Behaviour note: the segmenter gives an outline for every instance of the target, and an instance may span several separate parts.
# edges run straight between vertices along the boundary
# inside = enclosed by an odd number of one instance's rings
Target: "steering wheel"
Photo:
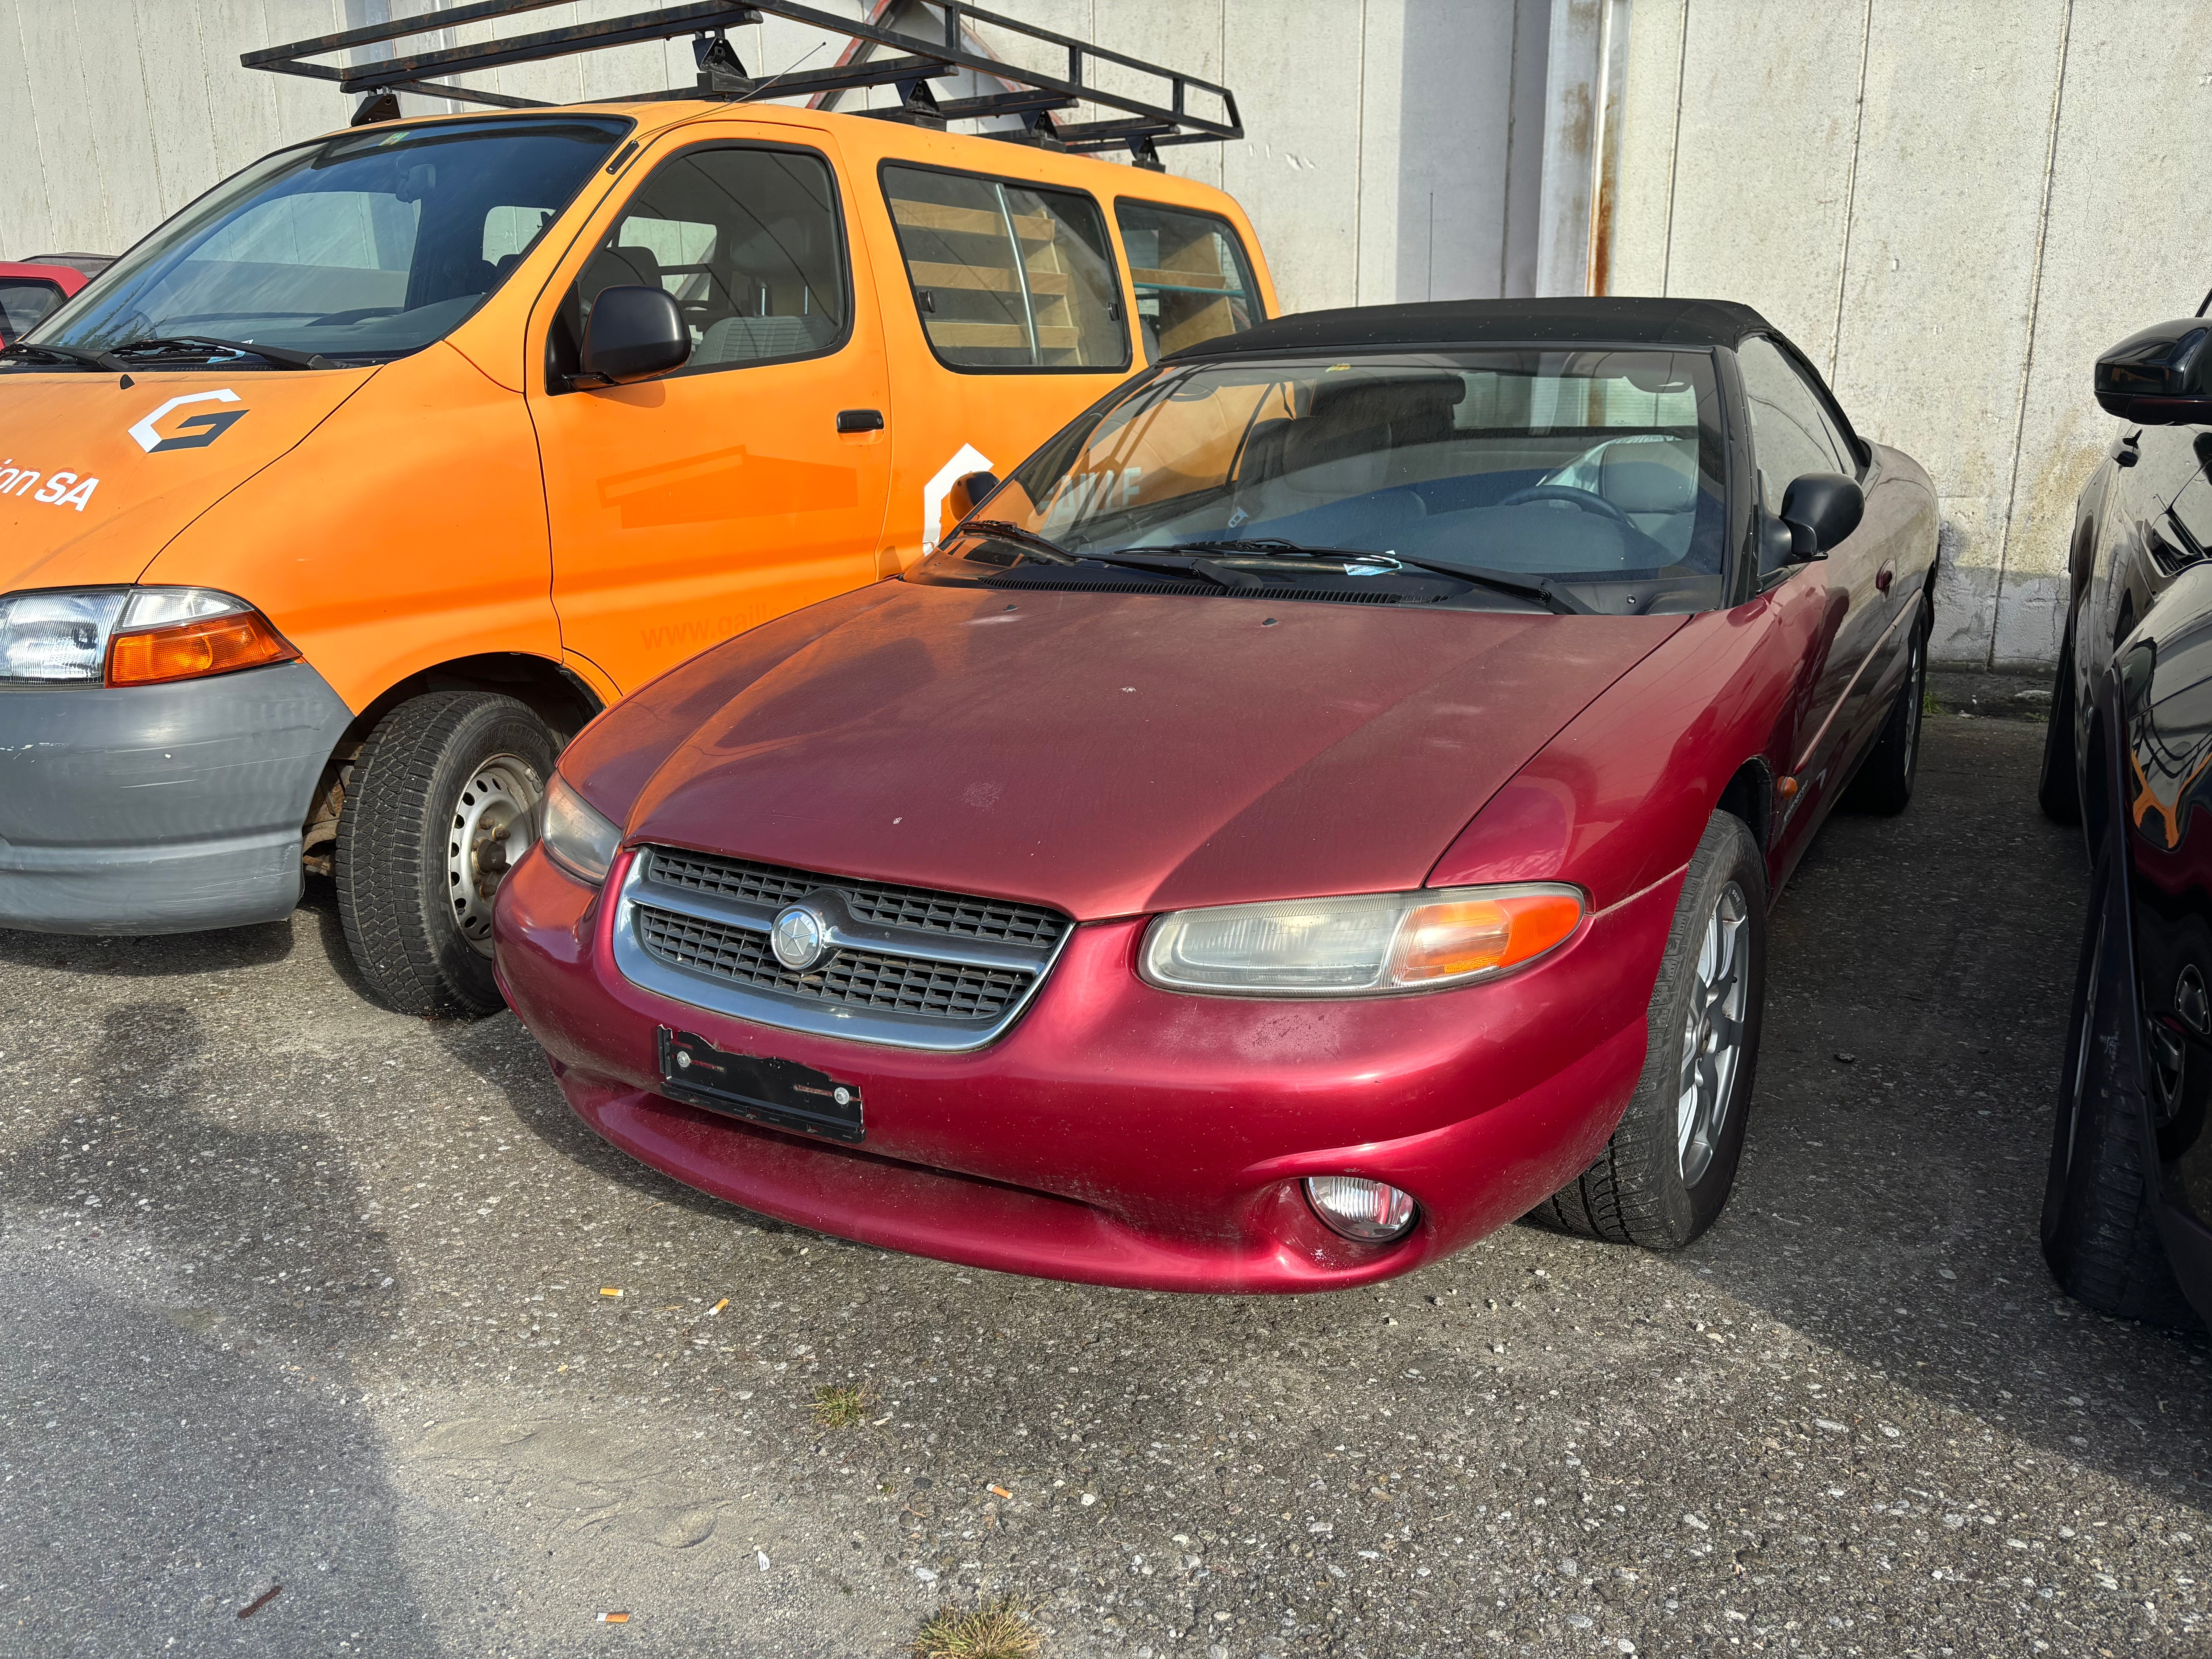
[[[1495,505],[1504,507],[1542,501],[1559,501],[1609,519],[1627,530],[1635,528],[1624,512],[1613,502],[1595,492],[1572,486],[1556,484],[1538,484],[1514,492]]]

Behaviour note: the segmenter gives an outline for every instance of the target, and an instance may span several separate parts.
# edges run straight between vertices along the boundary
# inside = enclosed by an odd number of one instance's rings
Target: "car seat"
[[[1606,444],[1598,455],[1595,491],[1623,512],[1638,529],[1654,538],[1678,560],[1686,552],[1694,527],[1698,498],[1698,474],[1696,446],[1692,440],[1669,437],[1639,437]]]

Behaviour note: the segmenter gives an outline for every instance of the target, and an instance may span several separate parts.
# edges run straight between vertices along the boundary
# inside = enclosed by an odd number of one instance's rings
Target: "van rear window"
[[[1266,316],[1243,244],[1228,222],[1212,215],[1120,198],[1115,207],[1135,291],[1139,324],[1148,360],[1217,336],[1242,331]]]
[[[885,166],[882,179],[925,333],[939,359],[952,368],[992,371],[1115,371],[1128,367],[1130,347],[1119,303],[1120,287],[1102,215],[1092,199],[1078,192],[1042,190],[1006,181],[901,166]]]

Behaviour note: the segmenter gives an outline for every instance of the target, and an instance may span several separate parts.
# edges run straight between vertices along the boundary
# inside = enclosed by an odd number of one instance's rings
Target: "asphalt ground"
[[[1931,719],[1919,797],[1903,817],[1832,823],[1780,905],[1755,1109],[1733,1207],[1696,1248],[1669,1259],[1515,1227],[1420,1274],[1369,1291],[1299,1299],[1188,1298],[1062,1286],[896,1256],[776,1224],[692,1194],[605,1146],[573,1119],[516,1023],[431,1024],[379,1012],[349,977],[326,895],[277,926],[204,937],[109,942],[0,933],[0,1653],[890,1655],[939,1607],[1008,1594],[1033,1612],[1047,1656],[1539,1654],[2186,1655],[2212,1648],[2212,1442],[2205,1342],[2101,1319],[2057,1297],[2037,1255],[2036,1215],[2085,880],[2075,841],[2034,814],[2035,725],[1951,714]],[[864,1389],[859,1424],[817,1426],[818,1387]]]

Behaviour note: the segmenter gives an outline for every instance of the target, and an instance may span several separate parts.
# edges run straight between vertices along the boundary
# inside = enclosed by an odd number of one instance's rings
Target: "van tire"
[[[1565,1233],[1667,1252],[1680,1249],[1698,1237],[1718,1217],[1732,1189],[1753,1091],[1762,1018],[1766,937],[1766,890],[1763,860],[1748,828],[1730,812],[1715,812],[1689,866],[1649,1008],[1646,1064],[1628,1106],[1607,1146],[1588,1170],[1531,1212],[1530,1220]],[[1708,1030],[1702,998],[1723,975],[1737,987],[1733,1012],[1720,1010],[1738,1032],[1735,1060],[1711,1112],[1692,1119],[1705,1133],[1691,1146],[1682,1131],[1682,1084],[1691,1032]],[[1723,927],[1732,938],[1732,947],[1718,937]]]
[[[452,863],[464,844],[454,837],[465,825],[477,825],[487,840],[475,842],[511,864],[528,845],[537,800],[553,769],[556,744],[547,728],[526,706],[510,696],[452,690],[418,696],[393,708],[374,729],[355,763],[337,830],[334,871],[343,927],[354,963],[377,997],[397,1012],[423,1016],[489,1014],[502,1006],[483,929],[484,903],[461,899]]]

